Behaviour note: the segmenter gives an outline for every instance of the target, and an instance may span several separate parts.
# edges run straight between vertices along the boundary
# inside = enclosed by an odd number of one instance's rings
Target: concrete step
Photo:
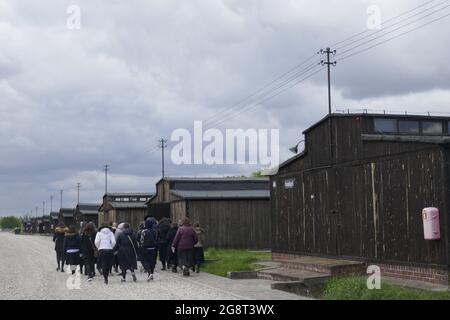
[[[282,257],[284,258],[276,257],[274,260],[279,263],[281,267],[288,269],[294,269],[307,271],[320,273],[324,273],[329,274],[333,276],[337,276],[351,274],[361,274],[365,273],[365,262],[347,260],[337,259],[332,259],[319,257],[303,256],[292,256],[290,257]]]
[[[257,272],[258,277],[277,282],[271,284],[272,289],[284,291],[308,297],[319,298],[324,290],[326,283],[331,276],[331,274],[314,272],[303,270],[279,267],[277,268],[262,270]]]
[[[317,278],[322,278],[327,277],[328,279],[331,275],[326,273],[322,273],[314,272],[303,270],[280,267],[271,269],[261,270],[257,272],[257,277],[269,280],[276,281],[302,281],[306,279]]]

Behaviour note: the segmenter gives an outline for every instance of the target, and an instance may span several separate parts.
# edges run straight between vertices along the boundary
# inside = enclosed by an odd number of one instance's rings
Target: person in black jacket
[[[154,270],[156,263],[157,254],[158,238],[158,234],[155,227],[157,223],[154,218],[150,218],[145,221],[145,228],[141,234],[140,241],[143,251],[142,262],[144,269],[147,274],[147,281],[153,280],[153,276]]]
[[[81,245],[80,250],[81,248],[81,257],[84,263],[85,269],[88,276],[88,281],[92,281],[92,279],[95,275],[95,262],[97,255],[98,251],[95,245],[95,241],[96,233],[94,225],[91,223],[87,223],[84,228],[83,234],[82,234],[80,243]]]
[[[162,264],[162,270],[166,270],[166,266],[168,250],[168,246],[167,235],[170,229],[170,224],[167,218],[163,217],[159,222],[157,226],[158,240],[158,246],[159,258]]]
[[[137,249],[138,259],[138,263],[140,260],[141,264],[140,270],[142,273],[144,269],[143,268],[142,259],[143,249],[140,243],[141,234],[145,227],[145,222],[143,222],[139,225],[139,229],[137,232],[136,237],[138,246]]]
[[[71,225],[68,230],[65,234],[64,243],[64,251],[66,255],[66,264],[69,265],[73,275],[75,274],[77,267],[80,263],[80,237],[76,230],[75,226]]]
[[[178,264],[176,251],[172,251],[171,247],[174,239],[178,230],[178,224],[174,222],[173,222],[170,229],[167,234],[167,243],[168,261],[167,259],[168,264],[168,268],[172,268],[172,272],[176,273]]]
[[[67,231],[65,226],[63,222],[62,222],[57,225],[59,226],[55,228],[55,229],[53,237],[53,241],[55,244],[55,248],[57,263],[58,265],[56,270],[59,271],[64,272],[65,256],[64,246],[64,242],[65,232]]]
[[[122,230],[119,235],[117,239],[116,245],[117,255],[119,265],[122,272],[122,277],[121,281],[124,282],[126,281],[126,274],[127,270],[130,270],[132,275],[133,281],[137,281],[135,271],[137,268],[137,243],[135,235],[129,225],[130,224],[125,223]]]

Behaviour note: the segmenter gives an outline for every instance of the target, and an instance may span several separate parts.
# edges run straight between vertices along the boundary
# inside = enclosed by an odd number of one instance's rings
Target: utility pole
[[[60,208],[62,208],[63,200],[63,190],[60,190]]]
[[[45,215],[45,201],[43,201],[43,215]]]
[[[327,66],[328,84],[328,115],[331,116],[332,112],[331,88],[331,66],[336,66],[337,62],[335,61],[331,61],[331,55],[336,55],[336,50],[332,50],[329,48],[324,49],[326,50],[322,49],[318,53],[322,55],[326,54],[326,61],[322,60],[320,63],[322,66],[325,65]],[[334,160],[334,154],[333,133],[333,129],[332,120],[330,116],[329,120],[329,124],[330,154],[330,163],[333,164]]]
[[[77,183],[77,205],[79,204],[80,198],[80,183]]]
[[[336,66],[337,62],[335,61],[331,61],[330,59],[331,55],[336,55],[336,50],[332,50],[329,48],[324,49],[321,49],[319,53],[322,55],[326,54],[326,61],[322,60],[320,63],[323,67],[323,65],[327,65],[328,81],[328,98],[329,114],[333,113],[332,112],[331,90],[331,72],[330,70],[331,66]]]
[[[105,194],[107,194],[107,189],[108,191],[107,185],[108,187],[108,182],[107,178],[108,176],[109,166],[107,163],[104,167],[105,173]]]
[[[53,195],[51,195],[50,198],[50,206],[51,204],[50,208],[50,212],[54,211],[53,210],[52,208],[53,202]]]
[[[164,162],[165,164],[164,151],[166,147],[167,149],[167,140],[166,140],[163,138],[162,137],[159,141],[158,139],[159,145],[158,147],[161,149],[162,153],[161,152],[162,160],[162,178],[166,177],[165,176],[165,171]]]
[[[35,211],[35,216],[37,219],[38,210],[38,206],[36,206]]]

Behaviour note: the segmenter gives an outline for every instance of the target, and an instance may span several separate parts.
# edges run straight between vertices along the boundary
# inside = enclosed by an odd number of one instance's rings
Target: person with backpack
[[[172,248],[171,248],[174,253],[176,249],[178,260],[178,265],[182,267],[183,272],[183,276],[189,276],[190,274],[189,270],[194,264],[194,245],[198,242],[198,238],[194,228],[192,228],[189,218],[185,217],[182,221],[182,225],[178,230],[176,235],[172,243]]]
[[[139,225],[139,229],[136,235],[137,242],[137,246],[138,262],[140,262],[140,268],[139,266],[140,272],[143,272],[142,257],[142,252],[143,250],[140,242],[142,231],[144,230],[145,226],[145,222],[143,222]]]
[[[161,262],[162,266],[162,270],[166,270],[168,247],[167,235],[169,230],[170,230],[170,224],[167,218],[163,217],[159,222],[157,226],[158,238],[158,248],[159,258]]]
[[[95,225],[91,223],[87,223],[84,227],[83,233],[81,237],[81,257],[84,262],[86,272],[88,276],[89,283],[95,275],[95,261],[97,257],[98,253],[98,249],[96,247],[94,242],[96,237]]]
[[[147,219],[145,222],[145,229],[142,231],[140,240],[143,252],[142,255],[142,262],[144,269],[147,274],[147,281],[153,280],[153,276],[154,270],[156,263],[157,251],[158,237],[157,233],[155,229],[156,221],[155,219]]]
[[[115,237],[111,227],[106,223],[98,231],[96,235],[95,240],[95,244],[98,250],[98,259],[97,263],[103,275],[105,284],[108,284],[108,278],[110,271],[112,267],[114,257],[113,250],[114,246],[115,248],[116,242]]]
[[[64,250],[66,257],[66,264],[69,265],[73,276],[76,272],[77,266],[79,266],[81,262],[80,255],[80,248],[81,244],[79,235],[74,225],[71,225],[65,234],[64,243]]]
[[[136,237],[133,231],[128,223],[124,223],[117,239],[116,246],[118,262],[121,270],[122,280],[121,278],[122,283],[126,281],[126,276],[127,270],[130,270],[134,282],[136,282],[137,278],[135,274],[135,270],[137,269],[137,244]]]
[[[53,242],[55,243],[55,247],[54,247],[56,254],[57,266],[58,264],[56,271],[66,272],[64,270],[65,259],[64,242],[65,234],[67,230],[64,223],[62,222],[57,225],[59,226],[55,228],[55,229],[53,237]]]
[[[171,223],[171,227],[167,234],[167,243],[168,260],[167,260],[169,270],[171,267],[172,271],[172,272],[177,273],[177,265],[178,267],[177,255],[176,250],[172,251],[171,247],[174,239],[178,230],[178,225],[176,222],[172,222],[174,223]]]
[[[204,261],[204,256],[205,234],[205,230],[201,227],[199,223],[195,223],[193,226],[195,231],[197,235],[198,240],[196,244],[194,246],[194,264],[193,271],[197,273],[199,273],[201,264],[203,264],[205,260]]]

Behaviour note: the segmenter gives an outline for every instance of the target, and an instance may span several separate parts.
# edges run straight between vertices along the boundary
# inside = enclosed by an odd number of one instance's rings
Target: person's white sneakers
[[[87,281],[90,282],[92,281],[92,278],[88,278]]]

